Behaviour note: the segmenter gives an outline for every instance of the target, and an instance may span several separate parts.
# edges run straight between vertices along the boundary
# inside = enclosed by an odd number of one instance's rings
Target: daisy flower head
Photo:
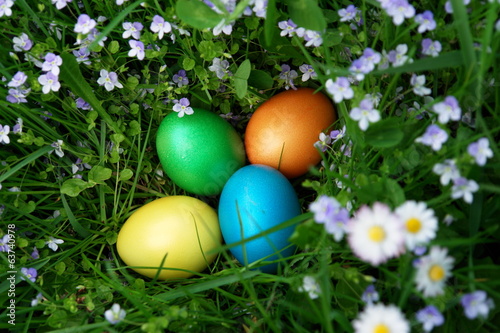
[[[355,333],[410,333],[410,325],[408,321],[405,317],[400,308],[394,305],[375,304],[366,307],[352,323]]]
[[[372,208],[365,206],[361,207],[356,213],[353,218],[349,220],[346,227],[348,236],[348,242],[354,254],[364,261],[376,266],[380,265],[390,259],[401,255],[405,250],[405,237],[404,228],[399,217],[393,213],[387,205],[376,201]]]
[[[415,249],[419,245],[424,245],[435,238],[438,226],[438,222],[433,210],[427,207],[425,202],[408,201],[396,208],[395,212],[399,217],[404,225],[405,229],[405,240],[407,249],[411,251]]]
[[[448,250],[434,245],[430,250],[428,255],[421,257],[418,262],[415,280],[418,290],[423,292],[424,297],[434,297],[443,294],[446,280],[451,276],[451,272],[454,262],[454,258],[448,256]]]

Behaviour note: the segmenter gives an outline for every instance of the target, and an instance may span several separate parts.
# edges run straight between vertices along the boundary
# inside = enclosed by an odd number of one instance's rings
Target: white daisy
[[[355,333],[372,333],[376,332],[393,333],[406,333],[410,332],[410,326],[408,321],[400,309],[394,305],[384,305],[380,303],[366,307],[352,323]]]
[[[420,258],[418,262],[416,278],[415,276],[418,291],[422,291],[425,297],[432,297],[443,294],[446,279],[451,276],[451,271],[454,262],[454,258],[447,256],[448,252],[446,248],[441,248],[437,246],[433,246],[430,250],[429,254]]]
[[[438,222],[433,210],[428,208],[424,202],[407,201],[396,209],[395,213],[399,216],[403,223],[405,228],[405,240],[407,249],[411,251],[418,245],[425,245],[431,240],[435,238],[438,226]]]
[[[373,205],[373,208],[366,206],[361,207],[352,219],[347,223],[348,241],[352,250],[359,258],[376,266],[387,261],[388,259],[396,257],[403,253],[405,249],[404,244],[404,229],[400,219],[397,215],[393,214],[388,206],[378,202]]]

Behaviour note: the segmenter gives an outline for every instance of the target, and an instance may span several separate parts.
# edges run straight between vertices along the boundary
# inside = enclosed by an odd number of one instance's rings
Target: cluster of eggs
[[[289,180],[304,174],[322,159],[314,146],[320,133],[335,122],[336,114],[329,98],[308,87],[278,93],[260,105],[250,119],[245,130],[244,143],[235,129],[226,121],[214,113],[194,108],[194,114],[180,118],[174,112],[167,115],[160,125],[156,139],[157,152],[162,166],[168,177],[178,186],[188,192],[202,196],[220,195],[217,211],[201,200],[192,197],[179,195],[157,199],[141,207],[130,216],[118,234],[117,249],[121,258],[130,268],[148,277],[169,280],[188,277],[207,268],[214,260],[223,242],[227,244],[232,255],[242,264],[247,265],[261,261],[270,262],[258,268],[269,273],[276,273],[280,259],[290,256],[295,250],[288,241],[294,227],[281,228],[280,224],[300,214],[301,210],[298,198]]]

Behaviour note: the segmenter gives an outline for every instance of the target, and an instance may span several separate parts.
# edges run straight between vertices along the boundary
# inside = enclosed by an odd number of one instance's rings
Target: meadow
[[[129,1],[125,0],[0,0],[0,330],[14,332],[341,332],[372,333],[438,332],[500,332],[500,258],[498,254],[500,195],[500,0],[409,1],[405,0],[164,0]],[[196,107],[218,114],[243,138],[246,126],[259,105],[279,92],[311,87],[331,99],[339,119],[321,134],[314,145],[323,160],[303,175],[290,179],[301,205],[301,214],[279,225],[296,228],[289,240],[297,250],[282,260],[276,274],[239,264],[230,253],[231,243],[219,247],[217,259],[205,270],[187,279],[164,281],[139,275],[123,262],[115,249],[120,228],[138,208],[156,199],[176,195],[194,196],[216,209],[220,197],[196,195],[180,188],[165,174],[156,152],[155,137],[161,122],[170,112],[186,119]]]

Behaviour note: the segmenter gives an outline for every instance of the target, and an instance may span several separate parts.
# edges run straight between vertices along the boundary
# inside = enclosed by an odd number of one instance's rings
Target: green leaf
[[[406,64],[402,66],[395,67],[391,67],[383,70],[373,72],[374,75],[392,74],[414,72],[430,71],[439,69],[457,67],[461,66],[465,63],[460,52],[461,51],[453,51],[438,55],[437,57],[428,57],[416,60],[414,62]]]
[[[200,29],[212,28],[216,26],[222,21],[224,17],[222,15],[218,14],[207,5],[201,1],[197,0],[179,0],[176,4],[176,13],[179,18],[187,24],[195,28]]]
[[[288,11],[292,20],[296,24],[300,27],[311,30],[322,32],[326,29],[326,22],[321,9],[318,5],[317,1],[311,0],[287,0],[286,2],[288,6]]]
[[[195,60],[194,60],[190,58],[184,58],[183,63],[182,61],[182,66],[184,70],[188,71],[193,69],[194,68],[196,64]]]
[[[242,98],[246,95],[248,86],[248,79],[250,75],[251,67],[251,65],[250,60],[247,59],[241,63],[234,75],[234,84],[236,92],[237,97],[241,99]]]
[[[129,169],[122,169],[119,174],[119,178],[121,181],[125,181],[130,179],[133,175],[133,171]]]
[[[93,185],[81,179],[76,178],[74,179],[69,179],[64,182],[61,187],[61,193],[65,194],[69,196],[74,197],[78,196],[83,190],[93,187]]]
[[[108,49],[111,54],[114,54],[118,52],[119,50],[119,45],[118,41],[114,40],[110,42],[108,46]]]
[[[400,143],[404,136],[404,132],[402,131],[399,119],[395,118],[388,118],[375,123],[370,125],[365,134],[365,138],[366,142],[375,147],[380,148],[387,148],[396,146]]]
[[[278,22],[279,14],[276,8],[275,0],[269,0],[267,5],[266,18],[264,24],[264,31],[262,43],[265,48],[268,49],[274,44],[274,40],[280,37],[280,34],[278,26]]]
[[[258,89],[265,90],[270,89],[274,86],[274,81],[271,75],[267,72],[260,70],[252,70],[248,79],[248,81],[249,85]]]
[[[112,174],[112,170],[111,169],[96,165],[97,166],[93,166],[89,173],[88,177],[90,182],[94,182],[98,184],[103,184],[105,180],[109,179],[110,178]]]

